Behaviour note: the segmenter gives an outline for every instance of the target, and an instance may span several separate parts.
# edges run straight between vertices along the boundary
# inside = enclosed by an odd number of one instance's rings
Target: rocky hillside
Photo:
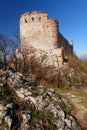
[[[8,69],[5,71],[2,69],[0,69],[0,130],[82,130],[82,129],[79,123],[71,113],[72,109],[72,107],[70,103],[64,98],[59,95],[53,88],[49,88],[45,86],[39,85],[35,82],[31,82],[27,81],[27,79],[25,75],[24,77],[21,73]]]
[[[39,64],[38,66],[37,62],[32,63],[31,66],[29,66],[30,71],[31,70],[28,76],[31,80],[33,76],[34,77],[33,79],[39,83],[52,88],[63,88],[61,89],[68,88],[87,88],[87,63],[78,59],[75,55],[70,55],[72,56],[67,56],[67,58],[65,58],[65,60],[64,64],[60,67],[55,67],[51,65],[47,67],[44,67]],[[28,67],[26,71],[27,73],[28,71]]]

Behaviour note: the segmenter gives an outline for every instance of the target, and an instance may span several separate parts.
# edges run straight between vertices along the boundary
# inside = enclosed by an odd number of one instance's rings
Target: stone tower
[[[45,12],[33,11],[32,13],[26,12],[25,14],[21,15],[20,22],[20,30],[21,46],[21,50],[28,50],[30,46],[35,47],[33,48],[41,50],[45,51],[48,51],[58,48],[58,24],[57,20],[48,18],[48,14]]]
[[[59,32],[58,21],[54,19],[50,18],[48,18],[48,13],[44,12],[36,11],[31,12],[33,13],[27,12],[20,16],[20,33],[21,45],[21,49],[19,53],[17,49],[16,52],[16,60],[17,58],[19,62],[23,62],[23,58],[27,58],[26,59],[29,64],[30,59],[34,59],[35,60],[40,64],[43,66],[47,67],[48,66],[52,66],[59,67],[63,65],[64,61],[64,55],[68,55],[72,53],[73,53],[73,46],[69,44],[69,43],[65,37]]]

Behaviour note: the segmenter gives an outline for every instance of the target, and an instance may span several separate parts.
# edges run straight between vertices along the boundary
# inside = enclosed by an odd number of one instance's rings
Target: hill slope
[[[44,130],[76,130],[85,129],[87,128],[86,123],[87,125],[87,89],[86,91],[87,83],[87,70],[86,65],[87,63],[83,62],[76,57],[76,56],[73,55],[68,57],[68,62],[64,64],[64,66],[58,69],[51,66],[47,68],[42,68],[42,66],[39,66],[38,71],[36,71],[35,64],[32,67],[33,72],[32,75],[36,74],[36,78],[34,81],[31,75],[25,76],[27,75],[22,75],[21,73],[12,71],[13,70],[7,69],[5,72],[4,69],[0,69],[0,129],[5,130],[7,127],[7,129],[16,130],[29,130],[27,129],[34,130],[39,130],[37,129]]]
[[[9,70],[5,71],[0,70],[1,77],[0,82],[0,129],[5,130],[5,128],[15,130],[39,130],[37,129],[44,130],[78,130],[82,129],[79,124],[77,120],[75,118],[71,113],[72,107],[66,99],[62,97],[57,93],[56,93],[54,89],[50,88],[45,87],[47,86],[38,85],[34,82],[28,82],[25,77],[22,76],[22,74],[17,72],[13,73],[13,72]]]

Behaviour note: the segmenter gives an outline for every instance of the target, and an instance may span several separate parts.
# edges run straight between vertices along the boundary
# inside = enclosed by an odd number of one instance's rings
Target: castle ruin
[[[31,12],[33,13],[27,12],[20,16],[20,32],[21,46],[21,50],[22,54],[25,53],[26,53],[26,58],[27,56],[29,60],[30,58],[30,52],[32,47],[35,51],[33,51],[32,55],[39,59],[38,61],[41,61],[42,64],[46,66],[52,65],[57,66],[59,66],[64,63],[64,55],[68,55],[72,53],[73,53],[73,45],[70,45],[68,42],[59,31],[59,25],[57,20],[50,18],[48,18],[48,13],[44,12],[36,11]],[[45,57],[43,56],[46,56],[46,59],[43,58],[41,59],[41,57]],[[16,55],[21,55],[17,53]]]
[[[21,15],[20,22],[20,32],[21,44],[21,48],[22,50],[26,50],[29,49],[30,46],[32,46],[37,49],[48,51],[59,48],[63,47],[64,49],[65,54],[69,54],[73,52],[73,48],[72,45],[70,45],[66,39],[60,34],[58,25],[58,21],[54,19],[50,18],[48,18],[48,13],[44,12],[34,11],[32,13],[28,12],[24,13],[26,14]]]

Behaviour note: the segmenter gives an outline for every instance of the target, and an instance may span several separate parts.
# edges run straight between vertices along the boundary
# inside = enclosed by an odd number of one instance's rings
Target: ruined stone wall
[[[52,19],[48,19],[48,14],[46,13],[34,11],[30,14],[29,12],[28,12],[22,15],[20,19],[20,29],[21,45],[21,49],[27,49],[31,46],[32,46],[37,49],[46,50],[46,51],[51,50],[57,48],[58,44],[58,22],[56,20]]]
[[[53,65],[57,67],[61,66],[64,62],[64,54],[67,55],[73,53],[73,46],[69,44],[67,40],[61,35],[58,29],[58,24],[57,20],[49,18],[48,19],[48,14],[45,12],[32,11],[34,12],[30,13],[28,12],[22,15],[21,14],[20,23],[20,31],[21,47],[21,51],[23,55],[25,54],[28,59],[29,60],[32,56],[36,58],[36,60],[42,64],[42,65],[47,66]],[[22,57],[18,52],[17,57]],[[45,58],[45,59],[43,58],[44,56]]]
[[[58,35],[58,48],[59,48],[63,47],[64,49],[64,54],[67,55],[74,53],[73,52],[73,45],[69,44],[69,43],[60,32]]]

